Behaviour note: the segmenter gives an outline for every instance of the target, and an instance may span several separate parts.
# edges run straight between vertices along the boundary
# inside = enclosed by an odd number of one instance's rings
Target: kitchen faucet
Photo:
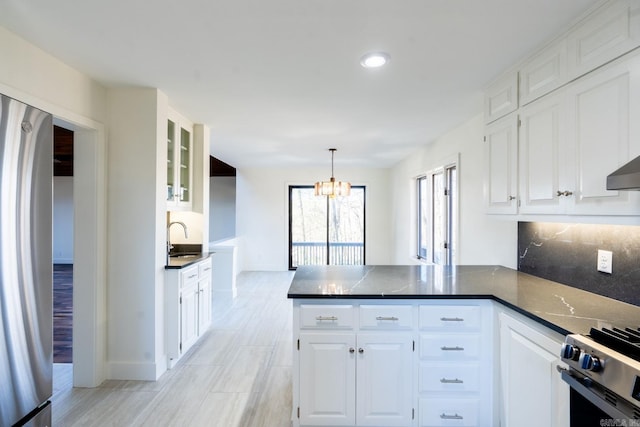
[[[170,240],[170,229],[172,225],[177,224],[182,226],[184,230],[184,234],[185,238],[188,238],[188,232],[187,227],[184,222],[177,221],[173,221],[175,222],[170,222],[167,227],[166,241],[167,243],[167,264],[170,252],[173,247]]]

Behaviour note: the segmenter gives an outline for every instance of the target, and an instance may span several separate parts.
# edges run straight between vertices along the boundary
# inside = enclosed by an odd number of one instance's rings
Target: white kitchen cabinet
[[[414,363],[413,305],[398,305],[312,304],[305,303],[294,306],[294,335],[296,346],[294,353],[294,426],[410,426],[413,422],[414,411],[413,385]]]
[[[518,118],[516,112],[486,126],[484,141],[485,170],[484,185],[484,191],[485,209],[487,213],[498,214],[516,214],[518,207],[517,201],[518,165]]]
[[[567,202],[565,212],[574,214],[637,215],[640,204],[640,199],[637,192],[606,190],[606,176],[640,154],[640,133],[636,117],[640,117],[640,54],[635,52],[585,76],[566,87],[567,117],[566,160],[563,171],[564,183],[561,175],[560,191],[573,193],[563,197]]]
[[[490,301],[447,301],[441,302],[422,303],[419,307],[419,386],[418,425],[424,427],[457,425],[464,426],[492,426],[496,418],[493,395],[493,341],[493,307]]]
[[[575,79],[616,58],[640,46],[640,3],[636,0],[615,0],[606,3],[587,17],[568,32],[567,36],[568,62],[568,74],[569,80]]]
[[[485,123],[490,123],[514,111],[518,108],[518,72],[510,72],[497,80],[488,87],[485,93],[484,112],[485,110]]]
[[[212,282],[211,275],[212,263],[210,258],[207,261],[199,263],[198,290],[198,335],[202,335],[211,326],[212,302]]]
[[[640,116],[640,52],[633,52],[519,109],[519,124],[512,115],[486,126],[486,157],[485,196],[487,213],[502,213],[588,215],[636,215],[640,206],[640,193],[625,191],[610,191],[606,189],[606,176],[640,154],[640,129],[638,123],[631,118]],[[513,167],[513,153],[517,151],[518,165]],[[518,183],[518,192],[513,189],[514,181]],[[517,196],[519,204],[511,203]]]
[[[548,93],[558,88],[567,82],[567,47],[565,38],[561,38],[543,49],[543,50],[527,60],[520,68],[520,79],[519,83],[520,99],[520,104],[523,106]]]
[[[411,396],[412,392],[412,339],[411,334],[405,333],[358,334],[341,332],[329,334],[317,332],[300,333],[299,368],[300,395],[299,400],[300,416],[299,421],[300,425],[339,426],[406,426],[411,424],[412,414]]]
[[[382,332],[378,333],[360,333],[357,337],[356,378],[356,426],[409,426],[412,422],[412,380],[413,338],[411,333],[399,333]]]
[[[198,332],[199,322],[198,318],[199,298],[199,284],[197,279],[190,281],[183,286],[180,293],[180,349],[181,353],[188,351],[198,338]],[[197,276],[197,271],[193,274]]]
[[[506,427],[538,427],[542,425],[552,427],[563,427],[569,425],[569,387],[562,379],[556,367],[565,367],[559,356],[562,341],[562,337],[540,327],[533,321],[516,314],[501,312],[499,316],[500,334],[500,396],[502,425]]]
[[[168,363],[169,368],[173,367],[178,361],[209,328],[211,321],[212,302],[211,298],[211,259],[207,258],[183,269],[165,269],[165,327]]]
[[[192,138],[193,132],[193,124],[176,112],[171,111],[167,122],[167,210],[191,210],[193,199],[192,183],[193,179],[193,142]]]
[[[300,390],[298,404],[298,420],[301,425],[328,426],[350,426],[355,425],[356,393],[355,383],[356,379],[355,371],[356,341],[354,333],[330,333],[307,332],[299,334],[299,378]]]
[[[519,141],[519,195],[520,201],[519,212],[531,214],[559,213],[562,196],[557,193],[565,184],[560,183],[561,169],[565,170],[563,164],[566,160],[562,156],[566,154],[562,151],[563,144],[566,144],[566,108],[563,91],[557,91],[522,108],[519,112],[520,116]]]

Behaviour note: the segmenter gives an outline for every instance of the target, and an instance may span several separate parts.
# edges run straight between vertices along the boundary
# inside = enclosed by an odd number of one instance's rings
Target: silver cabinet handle
[[[508,196],[508,199],[509,201],[517,199],[516,198],[516,196]]]
[[[463,351],[464,349],[464,347],[457,346],[453,347],[443,346],[441,348],[442,351]]]
[[[464,321],[464,318],[454,317],[441,317],[440,320],[446,322],[460,322]]]
[[[316,319],[318,321],[335,321],[339,319],[335,316],[317,316]]]
[[[558,190],[557,192],[557,196],[559,197],[563,196],[567,197],[573,195],[573,192],[568,190],[562,191]]]
[[[462,384],[463,382],[464,381],[457,378],[453,379],[442,378],[441,380],[440,378],[440,382],[444,384]]]
[[[355,349],[351,347],[350,349],[349,347],[349,353],[353,354],[354,352],[355,354]]]
[[[361,355],[362,354],[364,353],[364,349],[363,348],[359,348],[358,351]]]
[[[392,316],[384,317],[386,316],[377,316],[376,319],[378,321],[398,321],[399,319],[398,317]]]
[[[191,279],[197,277],[197,274],[193,274],[193,275],[188,276],[188,279]]]
[[[457,420],[461,420],[464,418],[456,413],[454,415],[450,415],[443,413],[440,416],[441,419],[448,419]]]

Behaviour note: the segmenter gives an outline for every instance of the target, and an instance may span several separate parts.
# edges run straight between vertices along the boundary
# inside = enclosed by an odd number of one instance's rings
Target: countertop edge
[[[163,268],[166,270],[170,270],[183,269],[202,261],[210,257],[213,252],[202,252],[200,255],[193,258],[170,258],[168,264]]]

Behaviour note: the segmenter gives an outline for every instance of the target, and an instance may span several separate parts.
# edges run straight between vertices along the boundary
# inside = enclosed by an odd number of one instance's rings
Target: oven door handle
[[[580,379],[573,375],[569,369],[562,368],[558,365],[557,369],[560,373],[563,380],[572,388],[590,402],[606,413],[610,417],[614,419],[628,419],[629,415],[621,411],[616,407],[608,403],[591,390],[590,388],[582,383]]]

